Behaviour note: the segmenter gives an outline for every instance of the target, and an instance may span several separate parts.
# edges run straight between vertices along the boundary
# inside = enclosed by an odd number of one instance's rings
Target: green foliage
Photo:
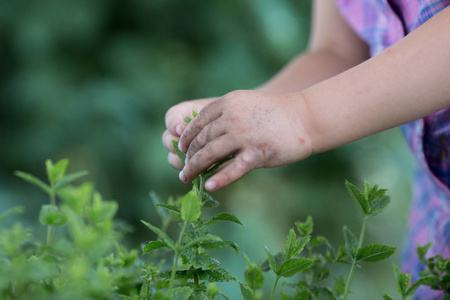
[[[220,213],[205,221],[202,210],[216,206],[207,204],[217,202],[204,192],[203,185],[206,174],[201,174],[193,183],[192,190],[177,199],[171,197],[163,204],[154,193],[150,196],[162,219],[162,228],[145,221],[141,223],[156,235],[157,239],[146,243],[141,249],[143,257],[139,258],[138,249],[127,250],[120,242],[122,236],[113,219],[119,207],[115,201],[105,201],[89,182],[73,186],[73,181],[88,173],[82,172],[66,174],[69,162],[65,159],[54,163],[49,159],[46,163],[48,184],[25,172],[16,172],[17,176],[38,187],[49,196],[50,204],[43,204],[39,214],[40,223],[48,228],[46,242],[39,241],[33,234],[32,230],[24,227],[20,222],[0,231],[0,298],[5,299],[27,299],[32,295],[33,299],[125,299],[134,300],[181,299],[186,300],[228,298],[215,283],[224,282],[237,282],[244,300],[263,299],[264,272],[271,270],[276,275],[270,298],[274,297],[277,285],[280,279],[293,281],[283,286],[290,287],[290,293],[280,292],[282,299],[326,299],[341,300],[347,298],[356,266],[363,262],[375,263],[391,256],[397,248],[388,245],[378,244],[362,245],[368,218],[379,214],[389,202],[384,190],[364,182],[364,194],[347,181],[346,186],[350,195],[361,210],[364,218],[359,239],[344,225],[343,232],[344,244],[334,248],[324,236],[312,237],[314,226],[313,218],[309,215],[305,221],[296,221],[295,228],[289,229],[282,252],[273,255],[266,246],[266,259],[257,264],[253,263],[245,253],[244,284],[229,272],[210,252],[217,249],[230,248],[238,255],[240,251],[237,244],[210,233],[210,225],[225,221],[243,225],[237,217],[229,213]],[[431,244],[416,248],[420,259],[429,268],[421,273],[422,277],[411,284],[411,275],[405,274],[394,264],[393,269],[399,292],[403,299],[414,294],[419,286],[424,284],[448,294],[450,259],[443,259],[442,255],[425,258]],[[335,277],[331,286],[327,280],[331,275],[333,265],[343,263],[351,266],[348,278]],[[0,214],[0,222],[23,211],[23,207],[17,207]],[[171,223],[178,223],[180,230],[177,238],[172,238],[166,230]],[[172,269],[165,270],[166,261],[173,260]],[[383,299],[392,299],[389,295],[384,294]]]

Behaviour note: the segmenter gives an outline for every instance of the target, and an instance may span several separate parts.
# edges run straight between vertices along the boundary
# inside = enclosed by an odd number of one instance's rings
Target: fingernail
[[[178,147],[181,152],[184,152],[184,150],[181,143],[180,144],[179,142]]]
[[[180,124],[176,126],[176,132],[181,136],[182,135],[181,124]]]
[[[214,181],[209,180],[209,182],[208,180],[205,184],[205,188],[210,191],[212,191],[216,189],[217,185],[218,184]]]
[[[179,174],[179,178],[182,182],[186,183],[187,179],[183,171],[183,169]]]
[[[189,158],[186,156],[185,161],[185,165],[189,164],[188,163]]]

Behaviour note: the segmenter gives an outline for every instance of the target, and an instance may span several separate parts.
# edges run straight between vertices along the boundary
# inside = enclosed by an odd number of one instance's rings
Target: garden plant
[[[166,299],[229,299],[227,291],[220,287],[220,282],[235,282],[239,287],[242,299],[348,299],[354,274],[365,263],[375,263],[390,257],[397,248],[382,244],[364,244],[364,238],[369,219],[381,213],[391,201],[385,190],[365,182],[362,191],[350,182],[345,182],[346,189],[362,213],[361,231],[358,238],[344,225],[343,230],[343,244],[335,248],[324,236],[313,236],[314,221],[311,216],[297,222],[287,235],[282,252],[275,254],[266,246],[266,258],[258,263],[252,262],[248,255],[244,254],[246,264],[243,268],[243,280],[232,274],[213,255],[213,251],[220,248],[230,248],[230,254],[241,254],[236,242],[224,240],[210,231],[210,225],[221,222],[230,226],[241,226],[242,222],[234,214],[222,212],[206,219],[204,209],[213,209],[220,204],[204,191],[204,183],[226,160],[201,174],[192,183],[192,189],[183,196],[169,199],[164,203],[152,192],[151,198],[161,219],[161,227],[144,220],[141,223],[157,236],[155,240],[145,243],[137,249],[128,250],[121,240],[128,228],[114,219],[118,206],[116,201],[105,201],[90,181],[75,185],[75,181],[84,176],[87,172],[67,173],[68,160],[64,159],[54,163],[50,160],[46,161],[47,183],[30,174],[16,171],[17,176],[38,187],[48,195],[50,203],[42,205],[39,215],[39,223],[47,228],[47,235],[42,240],[20,219],[9,226],[2,226],[6,220],[24,211],[24,207],[15,207],[0,214],[0,299],[131,299],[135,300]],[[421,273],[422,277],[412,284],[410,274],[404,274],[394,263],[392,279],[396,281],[401,300],[412,296],[420,285],[426,285],[433,289],[444,291],[446,299],[450,299],[450,259],[444,259],[441,255],[425,257],[431,244],[417,247],[417,252],[426,269]],[[271,292],[265,294],[261,289],[266,279],[265,272],[273,272],[275,276]],[[348,266],[348,277],[332,276],[335,264],[344,264]],[[168,230],[171,224],[179,226],[178,236]],[[379,294],[378,298],[394,299],[387,295]],[[183,162],[186,154],[178,152]],[[173,148],[178,149],[176,140]]]

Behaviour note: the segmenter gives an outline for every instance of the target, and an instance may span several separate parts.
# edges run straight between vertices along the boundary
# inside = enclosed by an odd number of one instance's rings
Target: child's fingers
[[[168,110],[165,116],[165,121],[166,127],[171,134],[180,137],[183,132],[186,126],[184,118],[185,118],[185,116],[189,114],[189,111],[182,106],[178,105],[173,107]]]
[[[176,169],[181,170],[184,166],[179,157],[174,153],[170,152],[168,155],[168,161],[171,166]]]
[[[232,183],[237,180],[250,171],[257,168],[258,166],[257,160],[252,158],[252,154],[245,152],[243,152],[230,161],[214,175],[210,179],[206,181],[205,186],[206,190],[210,191],[210,192],[218,190]]]
[[[162,137],[162,141],[165,148],[169,151],[173,153],[175,153],[175,149],[174,151],[172,140],[179,140],[179,136],[176,136],[172,134],[167,130],[163,133]]]
[[[239,149],[239,145],[236,140],[232,138],[228,135],[222,135],[209,143],[204,147],[194,154],[188,161],[180,175],[180,179],[184,182],[189,182],[196,178],[199,174],[205,171],[215,164],[223,160],[237,152]]]
[[[203,127],[220,117],[222,113],[221,110],[221,101],[215,100],[203,108],[201,112],[197,116],[197,117],[188,124],[180,138],[179,148],[182,152],[186,152],[192,140],[196,137]]]
[[[219,122],[220,118],[204,126],[197,135],[192,140],[186,153],[186,158],[189,159],[194,156],[197,152],[210,142],[215,139],[225,134],[225,126],[220,126]]]

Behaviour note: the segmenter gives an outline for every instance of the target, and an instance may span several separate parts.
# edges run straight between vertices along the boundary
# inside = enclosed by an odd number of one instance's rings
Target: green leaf
[[[402,296],[406,296],[406,292],[410,285],[411,279],[411,275],[409,274],[402,273],[400,269],[397,265],[393,263],[392,265],[397,284],[397,288],[399,292]]]
[[[199,114],[194,110],[192,110],[192,114],[194,118]]]
[[[188,300],[191,295],[192,295],[193,291],[193,289],[187,286],[182,286],[184,287],[179,287],[173,288],[170,294],[169,295],[169,299],[184,300]]]
[[[412,296],[421,285],[425,285],[430,286],[435,284],[436,283],[436,279],[432,276],[426,276],[420,278],[415,282],[406,290],[405,295],[406,296]]]
[[[191,266],[196,269],[214,269],[220,266],[220,262],[218,260],[203,252],[203,253],[196,252],[191,248],[188,247],[181,251],[182,262],[187,266]]]
[[[185,165],[186,153],[181,152],[178,147],[179,141],[173,140],[172,141],[173,148],[176,153],[182,162],[184,166]]]
[[[206,222],[205,225],[208,226],[216,223],[219,221],[228,221],[236,223],[241,225],[242,226],[243,226],[242,222],[235,216],[234,215],[230,213],[224,212],[225,213],[221,213],[215,216]]]
[[[358,241],[356,238],[347,226],[344,226],[343,229],[344,236],[345,246],[347,252],[352,258],[356,256],[357,253],[356,253],[358,245]]]
[[[242,294],[244,300],[254,300],[253,295],[250,289],[243,284],[244,283],[239,282],[241,292],[241,296]]]
[[[327,243],[327,239],[325,237],[321,236],[318,236],[314,237],[311,241],[310,245],[313,247],[317,247],[323,245],[321,244]]]
[[[346,283],[345,278],[342,276],[341,276],[337,278],[333,278],[335,279],[335,284],[333,288],[334,292],[339,296],[343,295],[345,291]]]
[[[419,244],[417,244],[417,246],[416,251],[418,255],[421,262],[425,264],[426,264],[426,257],[425,257],[428,251],[431,247],[432,246],[432,242],[430,242],[423,246],[422,246]]]
[[[168,246],[167,243],[160,241],[150,241],[143,249],[143,254],[146,254],[154,250],[166,247]]]
[[[371,262],[375,262],[383,260],[389,257],[395,253],[396,247],[388,246],[390,245],[376,244],[371,244],[366,246],[359,249],[356,259],[360,262],[362,261]]]
[[[301,272],[307,269],[311,266],[313,262],[311,259],[302,257],[303,258],[294,258],[287,260],[280,265],[276,274],[279,276],[286,277],[286,278],[291,277],[297,273]]]
[[[212,196],[205,192],[203,192],[203,199],[202,204],[204,208],[214,208],[219,206],[220,204],[220,203],[212,198]]]
[[[12,208],[11,208],[7,210],[1,214],[0,215],[0,224],[6,220],[8,218],[14,215],[23,213],[25,210],[26,209],[22,206],[17,206]]]
[[[193,120],[189,117],[187,115],[184,120],[186,124],[187,124],[191,123],[189,122]]]
[[[64,213],[60,212],[58,208],[56,206],[50,205],[43,205],[40,212],[39,218],[39,222],[43,225],[48,225],[59,226],[64,225],[67,221],[67,217]]]
[[[390,203],[390,197],[386,195],[387,196],[383,196],[378,199],[374,201],[369,204],[371,208],[370,210],[370,214],[371,216],[375,216],[382,212]]]
[[[392,298],[386,294],[384,294],[383,297],[384,300],[393,300],[393,298]]]
[[[15,175],[32,184],[38,187],[49,195],[51,195],[51,190],[50,186],[43,182],[39,179],[32,175],[21,171],[15,171],[14,174]]]
[[[141,221],[142,223],[151,230],[159,236],[168,246],[168,248],[173,249],[175,249],[175,242],[165,233],[160,229],[159,228],[154,226],[149,223],[142,220]]]
[[[348,181],[346,181],[345,184],[349,194],[355,202],[356,203],[358,207],[364,215],[368,215],[369,213],[369,206],[368,202],[362,193],[352,184]]]
[[[251,264],[253,265],[246,267],[244,274],[245,281],[248,287],[249,287],[254,290],[262,287],[262,286],[264,282],[264,278],[262,270],[257,266],[255,264]]]
[[[45,162],[46,166],[46,169],[49,181],[52,185],[56,185],[56,183],[64,177],[66,170],[68,166],[69,162],[67,159],[61,159],[55,164],[53,164],[52,160],[48,160]]]
[[[278,275],[278,269],[279,267],[275,260],[275,259],[266,246],[265,249],[266,253],[270,268],[272,270]]]
[[[184,196],[181,200],[181,216],[184,221],[189,222],[193,222],[197,220],[200,216],[201,212],[201,204],[197,194],[193,191],[192,190]]]
[[[159,207],[161,207],[178,214],[181,214],[181,210],[179,206],[175,205],[166,204],[160,203],[159,203],[154,206]]]
[[[236,281],[237,279],[230,274],[229,271],[223,268],[217,268],[219,269],[207,270],[198,270],[197,273],[199,280],[202,280],[210,282],[221,282]]]
[[[297,231],[302,235],[306,236],[307,235],[311,235],[313,231],[314,224],[313,222],[313,218],[310,216],[308,216],[305,221],[306,222],[298,222],[300,221],[295,222],[296,228],[297,226]]]
[[[294,229],[290,229],[288,236],[285,243],[284,256],[286,260],[292,258],[297,255],[301,253],[301,252],[309,241],[310,240],[310,236],[303,237],[297,239]]]
[[[62,188],[66,186],[72,182],[79,178],[87,175],[89,173],[86,171],[82,171],[74,173],[65,176],[58,181],[55,185],[55,189],[57,190]]]
[[[231,247],[235,250],[236,254],[239,254],[239,249],[238,245],[234,242],[230,241],[215,241],[211,242],[201,243],[200,246],[205,249],[209,251],[218,249],[226,247]]]
[[[223,240],[219,237],[214,235],[208,235],[202,236],[194,239],[190,241],[185,245],[183,246],[182,250],[204,242],[206,243],[211,242],[220,242]]]

